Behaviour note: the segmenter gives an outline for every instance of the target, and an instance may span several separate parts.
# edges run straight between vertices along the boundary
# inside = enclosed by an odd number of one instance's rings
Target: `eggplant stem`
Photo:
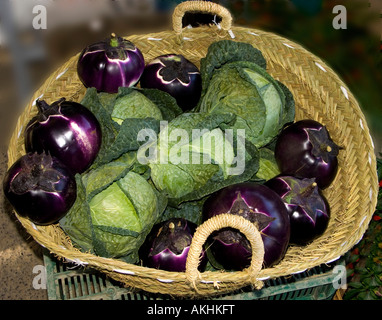
[[[303,196],[307,196],[308,197],[314,190],[317,186],[317,184],[318,183],[314,182],[313,183],[305,188],[305,190],[303,190],[302,194]]]
[[[110,46],[113,47],[118,47],[119,43],[118,38],[114,32],[112,34],[111,32]]]
[[[36,105],[40,114],[42,114],[46,111],[49,110],[50,106],[45,100],[43,100],[37,99],[36,101]]]

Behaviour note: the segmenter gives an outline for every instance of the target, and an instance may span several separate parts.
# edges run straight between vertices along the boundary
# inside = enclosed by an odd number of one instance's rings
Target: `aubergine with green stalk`
[[[117,93],[119,87],[130,87],[135,85],[139,80],[143,72],[145,64],[143,55],[139,49],[129,40],[117,36],[113,33],[110,38],[90,45],[83,49],[79,57],[77,64],[77,72],[80,79],[86,88],[95,87],[99,92]]]
[[[50,104],[42,100],[36,99],[36,105],[39,113],[29,121],[24,133],[25,143],[25,148],[27,152],[48,153],[63,162],[74,174],[84,172],[89,168],[96,158],[102,145],[102,130],[99,122],[94,114],[82,104],[72,101],[68,101],[64,97]]]

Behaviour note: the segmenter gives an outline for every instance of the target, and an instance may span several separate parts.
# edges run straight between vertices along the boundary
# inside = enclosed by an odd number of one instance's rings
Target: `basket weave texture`
[[[98,269],[127,286],[152,292],[182,296],[201,296],[219,294],[232,291],[250,284],[257,288],[261,287],[261,280],[278,277],[300,272],[337,259],[353,247],[362,237],[376,207],[378,188],[374,147],[365,118],[354,96],[333,70],[323,61],[299,45],[278,35],[260,30],[234,26],[231,25],[232,18],[226,9],[211,2],[189,1],[176,7],[173,17],[174,30],[126,37],[142,51],[146,62],[165,53],[180,53],[199,67],[201,58],[205,56],[209,45],[217,40],[228,39],[250,43],[262,52],[267,62],[267,70],[273,77],[286,85],[293,94],[296,106],[296,120],[309,118],[323,123],[329,131],[334,141],[343,148],[339,155],[339,170],[335,180],[324,192],[331,209],[331,218],[326,232],[311,244],[302,247],[290,246],[283,260],[275,267],[259,270],[253,263],[251,267],[241,272],[195,272],[196,268],[191,266],[186,273],[170,272],[129,264],[116,259],[105,258],[82,252],[75,248],[68,237],[58,225],[38,226],[26,219],[16,215],[21,223],[37,242],[59,257],[78,264]],[[19,118],[10,141],[8,152],[8,165],[10,166],[25,153],[23,135],[23,131],[27,123],[37,112],[35,102],[37,98],[43,98],[49,103],[64,97],[68,100],[81,101],[86,89],[78,78],[76,70],[78,54],[55,71],[35,93]],[[181,28],[181,19],[186,11],[201,11],[220,15],[223,19],[221,24],[194,28]],[[236,221],[228,221],[229,226],[233,223],[238,228],[251,228]],[[201,242],[196,235],[192,243]],[[188,266],[195,265],[195,262],[187,261]],[[217,230],[219,226],[211,226]]]

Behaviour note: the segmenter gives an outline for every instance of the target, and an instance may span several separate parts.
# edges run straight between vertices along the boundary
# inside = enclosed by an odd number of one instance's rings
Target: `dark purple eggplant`
[[[194,108],[200,99],[202,86],[201,83],[201,76],[198,68],[191,62],[181,55],[173,54],[166,54],[156,58],[147,64],[140,80],[140,84],[142,88],[149,88],[158,89],[167,92],[176,99],[177,103],[184,112]]]
[[[140,251],[140,253],[143,263],[148,267],[177,272],[184,272],[186,269],[186,264],[188,253],[194,233],[196,229],[196,225],[185,219],[181,218],[171,218],[171,219],[156,225],[150,233]],[[198,269],[202,270],[205,266],[207,261],[206,254],[202,251],[201,262]]]
[[[73,175],[67,167],[56,158],[48,154],[28,153],[20,158],[10,167],[5,176],[3,182],[3,190],[6,197],[20,216],[29,218],[33,222],[40,225],[48,225],[56,222],[66,214],[73,204],[76,199],[76,183]]]
[[[278,176],[266,182],[266,185],[276,192],[284,201],[290,217],[291,231],[290,244],[305,245],[311,242],[324,233],[328,225],[330,216],[330,210],[329,205],[326,199],[321,193],[314,178],[307,178],[301,179],[290,176]]]
[[[46,152],[57,158],[67,166],[74,173],[82,173],[89,167],[96,157],[99,151],[101,145],[102,135],[100,124],[92,112],[82,105],[75,102],[67,101],[63,98],[49,105],[43,100],[37,100],[36,103],[39,113],[28,124],[25,130],[25,147],[27,152]]]
[[[284,256],[289,242],[290,232],[290,226],[289,217],[285,205],[279,196],[272,189],[260,184],[247,182],[226,187],[211,195],[205,202],[203,208],[203,219],[206,220],[216,215],[224,213],[228,213],[242,216],[255,224],[258,229],[262,234],[262,238],[264,245],[264,266],[269,267],[279,263]],[[210,252],[214,261],[212,264],[227,270],[242,270],[250,265],[252,253],[250,243],[242,233],[237,230],[230,228],[224,228],[212,234],[209,241]]]
[[[89,45],[81,53],[77,65],[77,71],[78,75],[85,87],[95,87],[98,91],[112,93],[118,92],[118,87],[130,87],[135,85],[139,80],[143,72],[145,64],[143,56],[141,52],[132,42],[112,34],[110,38],[106,40]]]
[[[282,174],[294,176],[301,178],[315,178],[319,188],[323,189],[329,186],[336,176],[338,169],[338,156],[340,148],[331,138],[328,131],[325,126],[318,122],[313,120],[301,120],[285,128],[278,137],[275,148],[275,158]]]

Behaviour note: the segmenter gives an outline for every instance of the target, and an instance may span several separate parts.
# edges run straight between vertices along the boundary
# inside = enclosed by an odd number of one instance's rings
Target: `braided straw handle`
[[[222,18],[221,24],[221,28],[226,31],[231,30],[232,21],[232,17],[229,11],[224,7],[215,3],[207,1],[185,1],[176,6],[173,13],[172,20],[173,26],[173,30],[178,34],[182,34],[182,19],[186,12],[201,12],[208,13],[219,16]]]
[[[257,288],[263,286],[256,278],[262,267],[264,256],[264,247],[260,232],[258,230],[255,225],[248,220],[240,216],[229,214],[228,213],[214,216],[206,221],[197,228],[190,246],[186,263],[186,277],[192,287],[197,291],[196,281],[201,279],[201,275],[198,270],[199,260],[205,242],[211,233],[222,228],[231,227],[240,231],[245,235],[251,244],[252,252],[252,258],[250,266],[240,272],[248,277],[250,283],[254,284]]]

